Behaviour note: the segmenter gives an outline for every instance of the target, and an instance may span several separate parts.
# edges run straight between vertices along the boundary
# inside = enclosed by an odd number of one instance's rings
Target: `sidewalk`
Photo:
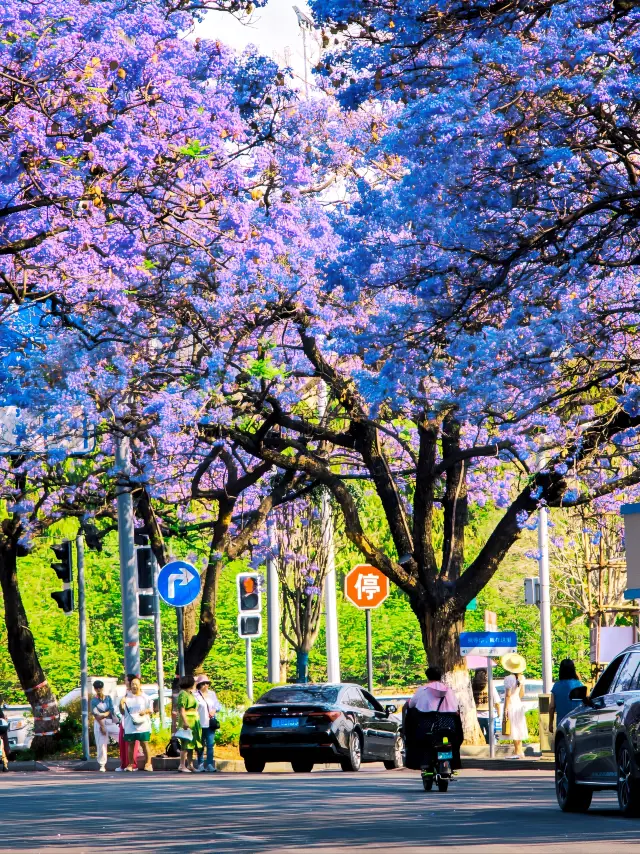
[[[552,755],[538,756],[532,755],[524,759],[512,759],[506,752],[491,760],[488,755],[488,747],[486,755],[477,754],[472,751],[482,751],[482,748],[463,748],[462,755],[463,769],[512,771],[539,770],[553,771],[554,763]],[[63,773],[84,772],[97,772],[99,767],[97,761],[52,760],[52,761],[11,762],[8,769],[12,772],[26,773],[41,772]],[[157,756],[151,760],[155,772],[177,772],[179,759]],[[245,773],[244,763],[240,760],[226,760],[215,760],[216,770],[228,773]],[[291,773],[291,763],[269,763],[266,769],[267,773]],[[118,759],[109,759],[107,763],[107,772],[113,772],[119,765]],[[328,765],[316,764],[317,770],[337,770],[338,765]]]

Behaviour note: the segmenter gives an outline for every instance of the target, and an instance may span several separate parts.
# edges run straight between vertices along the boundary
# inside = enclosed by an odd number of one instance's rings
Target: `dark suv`
[[[576,701],[576,707],[558,723],[555,742],[555,780],[558,803],[564,812],[585,812],[590,807],[593,791],[616,788],[621,811],[628,816],[640,816],[640,643],[630,647],[614,659],[601,676],[589,696],[585,687],[574,688],[569,696]]]

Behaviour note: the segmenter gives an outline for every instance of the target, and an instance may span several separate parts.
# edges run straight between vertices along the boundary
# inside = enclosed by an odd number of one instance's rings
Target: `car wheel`
[[[627,817],[636,817],[640,815],[640,796],[639,785],[635,775],[635,765],[630,747],[626,739],[617,750],[617,791],[619,806],[623,815]]]
[[[449,784],[449,780],[447,779],[440,779],[437,784],[438,786],[438,790],[441,792],[447,792]]]
[[[308,773],[312,771],[314,764],[312,761],[304,760],[297,760],[291,762],[292,768],[294,772],[299,773]]]
[[[403,767],[403,755],[404,743],[401,735],[398,735],[394,747],[394,758],[391,760],[384,760],[384,769],[391,770]]]
[[[571,757],[565,739],[557,739],[555,758],[555,784],[557,800],[562,812],[586,812],[590,806],[593,792],[590,788],[578,786],[575,780]]]
[[[350,772],[356,772],[361,768],[362,754],[362,747],[360,737],[357,732],[351,732],[349,739],[349,743],[348,747],[349,753],[348,757],[341,760],[340,764],[343,771]]]
[[[253,758],[245,758],[244,760],[245,768],[248,773],[260,773],[264,770],[266,762],[262,760],[260,760]]]

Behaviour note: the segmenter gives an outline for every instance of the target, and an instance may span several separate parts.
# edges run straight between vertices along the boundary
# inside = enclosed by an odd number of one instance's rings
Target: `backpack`
[[[165,756],[172,758],[178,758],[180,755],[180,743],[179,739],[174,736],[172,736],[166,747],[165,752]]]

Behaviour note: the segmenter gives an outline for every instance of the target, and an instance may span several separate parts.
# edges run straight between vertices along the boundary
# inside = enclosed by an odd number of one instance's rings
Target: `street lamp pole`
[[[321,503],[321,534],[326,563],[326,569],[324,582],[325,612],[326,653],[327,661],[327,681],[332,684],[341,682],[340,675],[339,644],[338,629],[336,582],[333,513],[330,496],[325,487],[322,492]],[[328,405],[326,385],[322,380],[319,385],[318,404],[320,419],[324,418]]]
[[[550,605],[550,581],[548,535],[548,508],[544,505],[539,508],[538,533],[539,559],[540,603],[540,613],[543,693],[549,694],[553,685],[552,672],[551,614]]]
[[[308,72],[307,43],[307,32],[311,32],[314,28],[314,24],[312,20],[296,6],[292,6],[297,18],[298,24],[302,32],[303,48],[304,72],[305,95],[308,100],[309,95]]]
[[[277,543],[275,531],[275,522],[271,514],[267,519],[267,532],[269,552],[267,559],[267,604],[268,658],[268,681],[273,684],[280,682],[280,612],[279,589],[277,569]]]
[[[130,467],[130,447],[128,437],[123,436],[116,440],[116,461],[118,494],[117,505],[122,610],[125,673],[140,676],[140,658],[137,589],[137,572],[134,542],[134,518],[132,497],[129,483]]]

